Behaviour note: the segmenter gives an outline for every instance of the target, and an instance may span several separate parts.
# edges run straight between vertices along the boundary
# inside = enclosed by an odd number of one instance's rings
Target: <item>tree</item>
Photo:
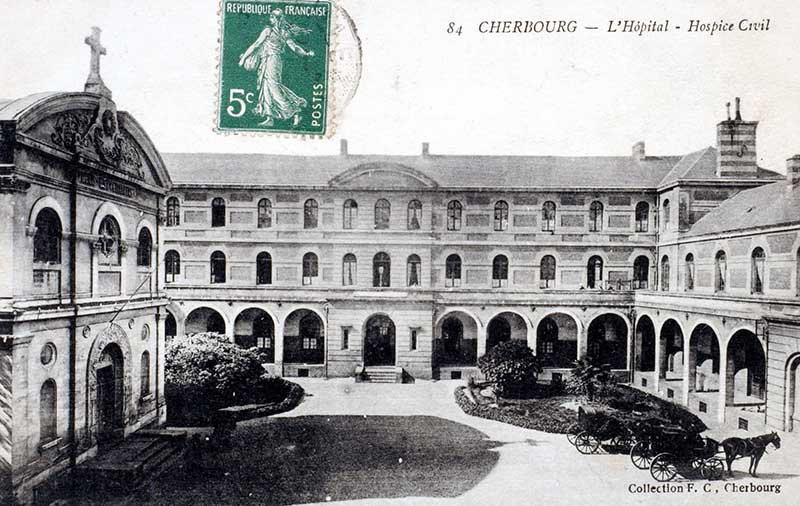
[[[231,342],[227,337],[212,333],[199,333],[170,341],[165,353],[165,392],[168,404],[168,413],[171,420],[189,424],[208,422],[216,410],[228,406],[253,402],[264,396],[266,385],[272,384],[255,349],[244,349]]]
[[[595,364],[591,358],[583,357],[575,362],[576,365],[566,383],[566,390],[575,395],[584,396],[588,401],[592,401],[596,393],[600,390],[615,383],[615,379],[612,373],[610,364]]]
[[[489,382],[493,382],[495,393],[501,397],[518,397],[531,396],[535,392],[538,375],[542,370],[538,359],[524,341],[512,340],[497,345],[479,359],[479,368]]]

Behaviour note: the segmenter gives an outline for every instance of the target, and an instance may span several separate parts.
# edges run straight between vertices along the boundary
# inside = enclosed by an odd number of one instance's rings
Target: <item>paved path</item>
[[[705,481],[677,481],[673,484],[683,489],[682,493],[632,493],[629,489],[658,485],[647,472],[635,469],[626,455],[579,455],[563,436],[524,429],[466,415],[454,404],[452,392],[460,381],[423,382],[407,385],[356,384],[350,379],[299,379],[308,396],[298,408],[279,417],[289,419],[299,417],[305,423],[348,425],[340,415],[379,417],[387,423],[354,428],[347,436],[351,442],[370,438],[370,430],[400,430],[395,417],[409,417],[400,442],[385,439],[386,448],[370,447],[373,454],[389,454],[397,460],[396,494],[387,494],[385,478],[374,462],[351,470],[361,476],[375,474],[375,497],[348,493],[345,482],[348,475],[340,470],[330,471],[329,480],[317,478],[319,486],[329,491],[323,501],[329,504],[401,505],[488,505],[663,504],[728,504],[777,505],[800,504],[800,447],[789,439],[779,451],[772,450],[761,462],[758,480],[746,476],[747,463],[741,460],[734,464],[735,478],[709,484],[711,491],[703,492]],[[458,485],[451,489],[421,485],[416,488],[402,481],[402,476],[421,480],[415,456],[430,460],[435,455],[438,467],[422,472],[449,476],[445,467],[455,467]],[[740,493],[731,489],[748,485],[780,487],[780,494],[760,492]],[[475,432],[460,432],[452,428],[465,426],[475,429],[486,436],[483,448],[473,440]],[[454,449],[460,437],[472,453]],[[339,500],[343,497],[366,497],[358,500]]]

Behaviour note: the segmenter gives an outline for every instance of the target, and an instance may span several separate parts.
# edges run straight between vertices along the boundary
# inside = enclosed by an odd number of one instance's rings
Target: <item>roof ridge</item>
[[[708,151],[714,149],[711,145],[705,148],[694,153],[698,153],[698,155],[692,163],[681,175],[679,179],[685,177],[697,164]]]

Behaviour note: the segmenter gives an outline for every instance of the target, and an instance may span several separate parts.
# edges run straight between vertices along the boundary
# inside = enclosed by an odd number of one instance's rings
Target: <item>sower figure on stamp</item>
[[[300,111],[307,106],[307,101],[282,84],[283,51],[288,47],[299,56],[313,57],[315,53],[299,46],[293,39],[295,35],[310,33],[310,30],[289,23],[279,8],[270,13],[270,25],[265,27],[259,36],[240,57],[238,65],[248,70],[258,69],[258,101],[254,110],[255,114],[266,118],[259,125],[272,126],[274,117],[281,120],[293,118],[293,125],[298,126],[300,119]]]

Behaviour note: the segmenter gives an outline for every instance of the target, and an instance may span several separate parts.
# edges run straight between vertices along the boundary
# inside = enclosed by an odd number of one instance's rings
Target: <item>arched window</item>
[[[639,256],[634,260],[633,277],[633,289],[648,289],[649,273],[649,259],[645,256]]]
[[[556,223],[556,207],[555,203],[551,201],[548,201],[543,204],[542,211],[542,231],[553,232],[555,231]]]
[[[385,199],[380,199],[376,201],[374,212],[374,223],[376,229],[389,229],[391,207],[389,201]]]
[[[180,225],[180,203],[178,198],[173,196],[167,199],[166,207],[167,215],[166,222],[166,226],[171,227]]]
[[[715,291],[725,291],[727,278],[727,261],[725,251],[718,251],[715,257]]]
[[[260,252],[257,256],[256,261],[257,283],[259,285],[268,285],[272,283],[272,260],[271,255],[267,252]]]
[[[174,250],[168,250],[165,255],[165,282],[170,283],[175,281],[178,275],[180,275],[181,266],[180,261],[180,256],[178,252]]]
[[[670,287],[670,265],[669,258],[667,255],[663,255],[661,262],[661,291],[669,291]]]
[[[101,222],[99,230],[100,239],[99,240],[99,253],[100,251],[99,262],[102,265],[120,265],[120,246],[121,234],[119,226],[116,220],[110,216],[105,216]]]
[[[302,273],[303,277],[302,282],[303,285],[311,285],[315,283],[318,276],[318,256],[310,251],[303,256],[302,265]]]
[[[413,254],[408,257],[407,262],[407,286],[420,286],[421,282],[421,260],[419,256],[415,254]]]
[[[758,247],[753,250],[751,257],[751,292],[755,294],[763,294],[765,275],[765,254],[763,248]]]
[[[592,256],[589,260],[587,266],[587,288],[601,288],[603,279],[603,260],[598,256]]]
[[[270,200],[266,198],[261,198],[258,203],[258,209],[257,228],[270,228],[272,224],[272,204]]]
[[[152,251],[152,237],[148,229],[143,227],[139,232],[137,254],[137,266],[144,267],[150,267]]]
[[[43,384],[40,390],[40,397],[39,401],[40,405],[39,417],[40,425],[40,443],[47,443],[57,438],[57,387],[54,379],[48,379]]]
[[[589,217],[589,231],[597,232],[603,230],[603,205],[598,201],[594,201],[590,204]]]
[[[344,256],[343,261],[343,275],[342,284],[345,286],[354,286],[357,282],[357,260],[354,254],[349,253]]]
[[[445,287],[459,287],[461,284],[461,260],[459,256],[455,254],[451,254],[446,259],[446,270]]]
[[[304,204],[304,229],[312,229],[317,228],[318,224],[318,213],[319,209],[318,204],[315,199],[307,199]]]
[[[448,202],[447,209],[447,230],[452,231],[457,231],[461,229],[462,206],[460,202],[456,200]]]
[[[694,288],[695,270],[694,257],[692,253],[689,253],[685,258],[685,278],[684,282],[685,290],[692,291]]]
[[[416,230],[420,229],[420,225],[422,220],[422,203],[418,200],[413,200],[408,203],[407,222],[407,228],[410,230]]]
[[[343,210],[343,229],[351,229],[356,228],[357,223],[358,211],[358,206],[355,200],[351,199],[347,199],[344,203]]]
[[[649,204],[646,202],[639,202],[635,209],[635,232],[647,232],[649,227]]]
[[[668,228],[670,221],[670,202],[668,199],[664,199],[662,206],[663,211],[662,222],[662,228],[666,230]]]
[[[212,227],[224,227],[226,222],[226,204],[224,199],[220,197],[212,199],[211,210],[212,213],[211,224]]]
[[[220,251],[214,251],[210,258],[210,283],[226,283],[226,259],[225,254]]]
[[[540,288],[555,288],[556,272],[556,261],[554,257],[550,255],[545,255],[540,262]]]
[[[508,284],[508,273],[509,265],[508,258],[504,255],[498,255],[493,258],[492,277],[492,286],[496,288],[501,287],[506,287]]]
[[[509,207],[506,201],[499,201],[495,204],[494,211],[494,231],[504,231],[508,229]]]
[[[62,226],[58,215],[52,208],[44,208],[38,214],[35,221],[35,232],[33,242],[33,261],[59,264],[61,259],[61,244]]]
[[[148,351],[144,351],[141,356],[140,373],[140,377],[141,397],[144,398],[150,394],[150,355]]]
[[[391,263],[389,255],[383,252],[378,252],[373,259],[373,287],[390,287],[391,274],[390,271],[391,267]]]

